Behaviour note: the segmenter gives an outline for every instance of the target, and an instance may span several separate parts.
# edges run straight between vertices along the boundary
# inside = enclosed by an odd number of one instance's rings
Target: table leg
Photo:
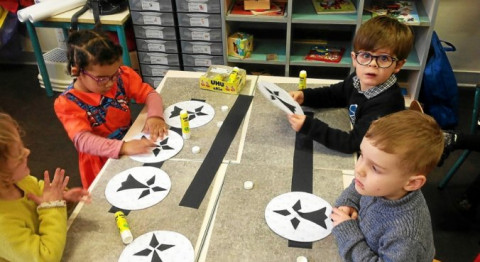
[[[129,54],[127,42],[125,33],[125,29],[123,25],[116,27],[116,30],[120,45],[121,45],[123,52],[123,64],[128,66],[131,67],[131,63]]]
[[[32,43],[32,45],[39,69],[45,88],[47,95],[47,96],[52,97],[53,93],[51,84],[48,73],[40,46],[37,34],[33,25],[30,21],[25,21],[26,25],[29,36]]]

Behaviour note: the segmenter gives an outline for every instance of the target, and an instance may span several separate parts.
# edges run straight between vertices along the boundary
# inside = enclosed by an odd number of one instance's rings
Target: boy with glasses
[[[301,105],[317,108],[347,108],[353,128],[350,132],[347,132],[329,127],[325,122],[305,115],[289,115],[288,119],[293,129],[308,136],[329,148],[345,153],[353,153],[358,151],[361,141],[371,122],[385,115],[405,109],[404,99],[395,74],[399,72],[405,63],[407,57],[413,46],[414,36],[412,30],[406,25],[393,18],[385,16],[377,16],[364,23],[359,29],[355,36],[353,43],[354,51],[350,54],[356,71],[341,82],[325,88],[316,88],[290,92],[291,96]]]

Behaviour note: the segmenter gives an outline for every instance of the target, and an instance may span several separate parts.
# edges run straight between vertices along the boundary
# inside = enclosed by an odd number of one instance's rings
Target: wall
[[[480,22],[479,17],[480,1],[474,0],[440,0],[435,25],[434,27],[440,39],[450,42],[457,47],[457,51],[453,52],[446,52],[449,60],[456,74],[459,85],[464,85],[469,86],[480,82]]]

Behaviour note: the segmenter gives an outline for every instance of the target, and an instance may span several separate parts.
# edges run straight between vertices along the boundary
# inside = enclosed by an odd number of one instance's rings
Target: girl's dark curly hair
[[[67,54],[68,62],[67,69],[70,75],[72,66],[76,66],[80,69],[86,68],[89,64],[107,65],[112,64],[122,57],[122,48],[111,40],[104,32],[96,30],[79,30],[70,35],[67,42]]]

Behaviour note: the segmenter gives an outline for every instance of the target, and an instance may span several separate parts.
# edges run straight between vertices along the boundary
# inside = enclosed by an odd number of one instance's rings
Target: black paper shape
[[[138,199],[140,199],[144,197],[145,196],[150,194],[150,190],[151,190],[155,192],[164,191],[167,189],[157,186],[151,187],[155,182],[155,175],[154,175],[147,181],[147,185],[145,185],[137,180],[130,174],[129,174],[126,181],[125,181],[121,183],[121,187],[117,190],[117,192],[125,190],[134,189],[141,189],[145,188],[147,189],[143,190]]]
[[[168,141],[169,139],[168,137],[161,141],[160,141],[159,145],[155,147],[152,151],[155,157],[163,150],[171,150],[175,149],[168,145]]]
[[[194,109],[194,112],[190,111],[187,110],[188,116],[189,121],[194,119],[198,116],[205,116],[209,114],[202,112],[204,106],[203,105],[199,107]],[[183,109],[177,106],[174,106],[174,108],[171,113],[169,117],[170,118],[172,118],[180,116],[180,113]]]
[[[158,148],[154,148],[152,151],[152,153],[153,153],[155,157],[159,154],[161,150],[157,147]]]
[[[297,228],[300,223],[300,220],[295,217],[290,220],[290,221],[294,229],[298,229]]]
[[[152,234],[152,238],[148,247],[134,254],[134,256],[149,256],[152,252],[153,254],[151,260],[151,262],[162,262],[160,256],[157,252],[157,251],[161,252],[175,246],[175,245],[164,244],[160,244],[157,239],[155,235],[156,234]]]
[[[296,106],[295,108],[295,106],[288,103],[282,100],[279,96],[279,92],[277,91],[272,91],[269,89],[265,87],[266,90],[270,93],[270,97],[272,101],[277,100],[281,102],[283,104],[293,113],[295,113]]]
[[[284,216],[287,216],[291,214],[288,210],[284,209],[286,210],[276,210],[272,211],[275,212]]]
[[[319,210],[307,213],[299,212],[301,211],[298,212],[301,217],[314,223],[324,228],[325,229],[327,229],[326,223],[325,222],[328,217],[327,216],[325,213],[326,209],[326,207],[324,207]]]
[[[174,106],[174,108],[169,117],[170,118],[172,118],[180,116],[180,114],[181,110],[183,109],[176,106]]]
[[[148,186],[143,184],[137,180],[130,174],[129,174],[126,181],[125,181],[121,183],[121,187],[117,189],[117,192],[120,191],[132,189],[147,188],[148,188]]]
[[[325,212],[326,211],[326,207],[321,208],[321,209],[310,212],[301,212],[301,200],[299,199],[292,207],[292,208],[298,215],[304,219],[308,220],[324,228],[324,229],[328,229],[325,222],[328,217],[327,216]],[[300,220],[295,217],[290,220],[294,229],[298,229],[297,228],[300,222]],[[273,212],[277,213],[281,215],[286,216],[290,215],[290,212],[288,210],[284,209],[285,210],[274,210]]]

